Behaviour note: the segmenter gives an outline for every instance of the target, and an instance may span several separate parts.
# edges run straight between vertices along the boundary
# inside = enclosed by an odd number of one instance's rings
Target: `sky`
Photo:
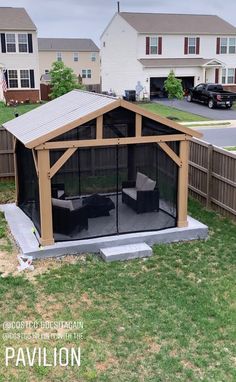
[[[60,37],[83,38],[90,38],[100,47],[99,39],[102,33],[117,10],[117,0],[0,0],[0,7],[24,7],[36,25],[38,30],[38,37]],[[225,2],[221,0],[130,0],[120,0],[120,10],[124,12],[173,13],[208,14],[213,14],[217,15],[236,26],[236,0],[228,0]]]

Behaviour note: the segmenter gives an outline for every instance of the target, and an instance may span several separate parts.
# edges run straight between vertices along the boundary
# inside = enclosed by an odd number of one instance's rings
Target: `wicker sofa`
[[[87,206],[82,205],[82,200],[80,205],[73,205],[73,200],[64,200],[60,199],[52,198],[52,208],[53,224],[54,232],[71,236],[75,233],[77,233],[84,229],[88,230],[88,213]]]
[[[136,181],[130,181],[122,183],[122,202],[126,204],[138,213],[150,212],[155,211],[159,211],[159,192],[156,186],[156,182],[154,181],[144,174],[137,172]]]

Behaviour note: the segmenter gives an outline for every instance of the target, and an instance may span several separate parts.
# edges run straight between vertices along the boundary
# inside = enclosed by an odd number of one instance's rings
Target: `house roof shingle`
[[[211,34],[216,35],[229,34],[236,34],[236,27],[230,24],[216,15],[185,14],[150,13],[137,13],[121,12],[120,16],[128,22],[137,32],[142,33],[172,34]]]
[[[82,39],[76,38],[38,38],[38,41],[39,51],[62,51],[83,52],[97,52],[100,50],[99,49],[95,43],[90,39],[80,38]]]
[[[20,31],[35,31],[37,30],[36,26],[33,22],[28,14],[24,8],[2,7],[0,7],[0,30],[3,31],[13,30]]]

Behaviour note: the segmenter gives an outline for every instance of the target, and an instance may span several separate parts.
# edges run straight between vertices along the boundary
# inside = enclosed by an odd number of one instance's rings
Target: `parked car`
[[[224,106],[229,109],[231,108],[233,103],[236,99],[236,93],[231,92],[227,91],[224,90],[222,85],[218,84],[208,83],[202,83],[194,87],[189,89],[189,92],[187,96],[187,101],[190,102],[194,101],[203,103],[208,105],[208,107],[212,109],[213,108],[219,106]]]

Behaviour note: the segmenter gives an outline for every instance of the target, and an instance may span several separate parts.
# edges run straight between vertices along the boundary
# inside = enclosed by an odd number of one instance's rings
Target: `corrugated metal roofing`
[[[67,38],[38,38],[38,43],[39,51],[56,51],[61,52],[59,51],[81,52],[99,52],[99,48],[97,46],[91,39]]]
[[[120,16],[124,18],[132,27],[140,33],[157,33],[162,35],[165,34],[197,34],[201,35],[206,34],[220,35],[225,34],[236,34],[236,27],[235,27],[219,17],[215,15],[186,14],[149,13],[137,13],[121,12]]]
[[[40,138],[40,143],[44,142],[44,137],[54,133],[54,137],[58,135],[58,129],[59,129],[70,123],[78,120],[90,114],[116,102],[117,98],[89,92],[77,90],[74,90],[29,112],[2,125],[27,147],[31,146],[30,143]]]
[[[3,31],[13,30],[18,31],[36,31],[37,28],[24,8],[2,7],[0,7],[0,30]]]
[[[145,67],[161,68],[166,67],[192,67],[201,66],[211,61],[212,59],[192,58],[170,58],[166,59],[141,59],[139,60],[141,64]]]

